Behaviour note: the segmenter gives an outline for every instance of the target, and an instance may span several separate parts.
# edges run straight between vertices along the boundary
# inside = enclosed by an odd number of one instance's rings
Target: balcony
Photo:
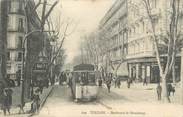
[[[9,12],[9,14],[13,14],[24,15],[24,10],[23,9],[19,9],[17,10],[11,9]]]
[[[145,52],[131,53],[127,54],[126,58],[129,59],[136,58],[149,57],[153,57],[154,56],[154,52],[152,51],[145,51]]]
[[[17,32],[24,33],[25,31],[26,30],[22,27],[23,28],[17,28],[19,29],[16,28],[8,27],[7,31],[8,29],[8,32]]]
[[[22,57],[18,57],[17,59],[16,57],[16,61],[22,61]]]

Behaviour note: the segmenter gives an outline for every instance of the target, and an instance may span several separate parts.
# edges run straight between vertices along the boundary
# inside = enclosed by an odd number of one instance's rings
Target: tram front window
[[[77,84],[78,82],[80,85],[84,85],[95,84],[95,77],[94,73],[86,72],[82,73],[78,73],[78,74],[74,76],[76,76],[76,80],[75,80]]]
[[[93,73],[88,73],[88,80],[89,84],[95,84],[95,74]]]
[[[80,79],[80,83],[84,85],[87,85],[88,84],[87,73],[81,73]]]

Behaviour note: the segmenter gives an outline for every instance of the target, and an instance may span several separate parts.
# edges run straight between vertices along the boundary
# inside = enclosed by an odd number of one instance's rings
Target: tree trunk
[[[168,76],[166,74],[162,74],[161,76],[162,80],[162,94],[163,98],[162,98],[165,103],[170,103],[170,99],[168,95],[167,88],[166,76]]]
[[[0,68],[1,66],[0,71],[0,83],[1,81],[4,85],[8,85],[6,83],[6,60],[7,46],[6,48],[7,44],[7,17],[8,19],[7,14],[7,6],[8,4],[6,0],[1,0],[0,3]]]

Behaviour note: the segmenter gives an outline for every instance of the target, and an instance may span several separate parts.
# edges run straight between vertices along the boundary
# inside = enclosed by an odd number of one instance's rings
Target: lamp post
[[[22,88],[21,95],[21,105],[20,112],[24,113],[24,112],[23,108],[25,103],[24,101],[24,97],[25,89],[24,84],[25,78],[24,80],[25,76],[24,72],[25,62],[25,44],[27,43],[25,43],[29,36],[36,32],[43,32],[41,31],[43,30],[35,30],[33,31],[32,31],[26,34],[23,40],[22,47],[22,60],[21,75],[21,90]],[[47,31],[43,31],[44,32],[49,32]],[[52,32],[52,31],[48,31],[50,32]]]
[[[53,56],[55,52],[56,41],[54,40],[53,39],[50,43],[52,48],[51,55],[51,62],[53,60]],[[54,82],[52,81],[54,80],[53,73],[53,65],[51,64],[50,68],[51,72],[50,70],[51,73],[50,74],[51,80],[50,78],[51,84],[52,86]],[[53,63],[54,65],[54,62]]]
[[[24,95],[25,89],[24,84],[25,78],[24,80],[25,76],[24,72],[25,60],[25,43],[29,36],[33,33],[37,32],[41,32],[41,30],[36,30],[32,31],[25,35],[24,40],[23,38],[22,49],[22,60],[21,75],[21,90],[22,88],[21,95],[21,105],[20,112],[24,113],[24,112],[23,108],[25,103],[24,100]]]

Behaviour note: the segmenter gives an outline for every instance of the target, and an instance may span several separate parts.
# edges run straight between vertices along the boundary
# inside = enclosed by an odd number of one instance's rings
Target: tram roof
[[[78,65],[77,65],[73,67],[73,71],[94,71],[94,65],[90,64],[80,64]]]

